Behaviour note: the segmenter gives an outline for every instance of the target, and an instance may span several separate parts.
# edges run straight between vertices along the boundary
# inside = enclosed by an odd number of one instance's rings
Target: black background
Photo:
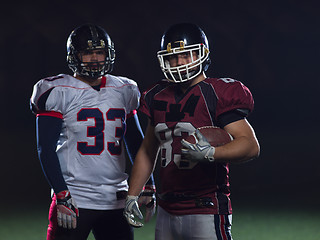
[[[72,29],[84,23],[91,22],[99,25],[106,29],[115,44],[116,52],[116,63],[113,74],[125,76],[135,80],[142,92],[151,84],[163,78],[156,56],[162,34],[170,25],[181,22],[192,22],[198,24],[206,33],[209,40],[212,63],[207,73],[210,77],[230,77],[241,81],[249,87],[255,99],[255,110],[248,119],[254,128],[261,145],[261,157],[244,165],[235,165],[231,167],[231,181],[234,199],[252,204],[262,201],[262,204],[276,204],[281,206],[284,202],[315,207],[319,202],[319,175],[320,165],[318,136],[319,132],[319,94],[320,80],[318,76],[320,48],[319,11],[317,1],[245,1],[196,1],[186,0],[181,1],[42,1],[36,4],[28,1],[8,3],[0,10],[1,28],[0,46],[1,50],[0,64],[1,130],[1,167],[0,182],[2,203],[16,203],[21,198],[30,203],[48,203],[50,189],[42,173],[37,155],[35,141],[35,118],[29,110],[29,101],[33,86],[39,79],[61,73],[71,73],[66,64],[66,40]]]

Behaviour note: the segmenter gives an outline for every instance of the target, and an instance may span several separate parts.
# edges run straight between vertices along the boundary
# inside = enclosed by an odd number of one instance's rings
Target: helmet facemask
[[[98,48],[94,48],[96,49],[82,51],[76,56],[78,56],[79,66],[80,66],[79,71],[80,69],[79,74],[83,76],[94,77],[98,77],[104,75],[109,72],[111,72],[112,64],[110,64],[114,62],[114,57],[110,59],[110,56],[112,56],[111,50],[109,49],[103,48],[105,49]],[[95,50],[99,50],[104,52],[105,56],[103,60],[97,61],[84,61],[83,58],[83,54],[88,51],[93,51]]]
[[[98,26],[88,24],[77,28],[71,33],[68,39],[67,44],[67,62],[69,67],[73,72],[82,76],[90,77],[95,78],[102,76],[112,71],[115,60],[115,52],[114,45],[109,36],[104,29]],[[90,54],[90,51],[104,51],[105,57],[103,60],[99,59],[99,61],[92,62],[87,60],[83,62],[83,54]]]
[[[68,58],[69,66],[73,68],[71,69],[75,72],[80,75],[94,78],[102,76],[112,71],[114,60],[115,62],[115,56],[114,49],[108,48],[91,48],[93,49],[89,49],[82,51],[72,51],[72,54],[68,54]],[[84,52],[88,51],[92,51],[94,50],[103,50],[105,53],[105,58],[103,61],[89,62],[84,62],[82,57],[83,53]],[[70,57],[71,61],[69,61]]]
[[[200,74],[205,70],[203,66],[207,60],[209,55],[209,51],[204,44],[195,44],[188,46],[184,46],[183,41],[180,41],[180,46],[178,47],[172,48],[170,42],[168,45],[166,50],[159,51],[157,54],[161,69],[168,80],[176,83],[185,82],[190,80],[194,78]],[[178,66],[170,66],[170,58],[178,58],[177,54],[182,54],[189,57],[191,61],[186,64]]]

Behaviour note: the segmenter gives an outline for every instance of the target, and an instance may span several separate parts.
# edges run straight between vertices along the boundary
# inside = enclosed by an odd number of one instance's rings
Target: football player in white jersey
[[[97,240],[102,239],[133,239],[133,229],[124,218],[123,213],[128,187],[127,180],[128,176],[125,171],[126,156],[123,149],[127,149],[129,157],[134,158],[142,140],[143,136],[136,113],[139,103],[140,93],[136,83],[132,80],[124,77],[110,75],[115,61],[115,54],[114,45],[106,31],[101,27],[90,24],[85,24],[75,29],[70,35],[67,42],[67,59],[68,65],[73,72],[73,76],[64,74],[43,79],[35,84],[31,100],[31,107],[36,116],[37,146],[40,162],[45,175],[54,192],[49,213],[49,223],[47,235],[48,240],[72,239],[77,240],[87,239],[91,230]],[[140,201],[148,205],[147,212],[150,219],[154,212],[155,200],[154,195],[155,189],[153,179],[149,179]]]

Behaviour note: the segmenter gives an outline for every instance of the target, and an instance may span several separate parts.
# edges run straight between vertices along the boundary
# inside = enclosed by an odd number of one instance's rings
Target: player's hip
[[[156,240],[186,239],[185,240],[191,239],[206,239],[215,240],[219,239],[224,240],[232,240],[231,233],[232,215],[205,214],[174,215],[170,214],[160,207],[158,207],[157,221],[156,228]]]

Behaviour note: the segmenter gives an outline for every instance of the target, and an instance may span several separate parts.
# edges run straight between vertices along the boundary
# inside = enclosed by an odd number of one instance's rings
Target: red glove
[[[71,196],[70,192],[67,189],[56,194],[57,198],[56,200],[57,208],[57,215],[58,225],[61,227],[65,228],[72,229],[76,228],[77,222],[77,216],[79,216],[79,212],[75,202]]]

